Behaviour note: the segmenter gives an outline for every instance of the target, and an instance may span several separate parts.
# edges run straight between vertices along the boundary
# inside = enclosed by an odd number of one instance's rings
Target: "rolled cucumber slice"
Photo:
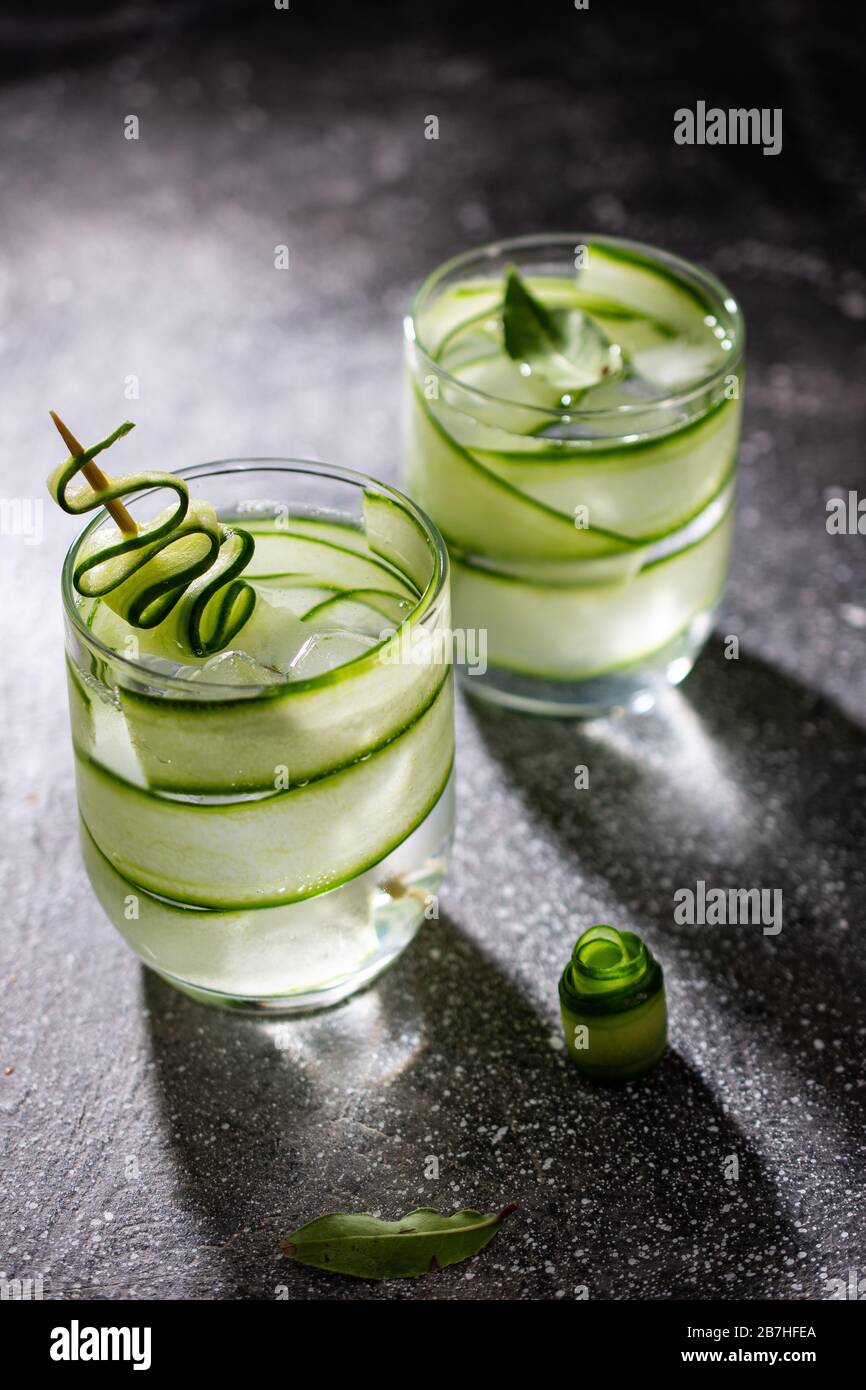
[[[618,668],[636,664],[674,639],[698,614],[712,608],[723,589],[728,570],[733,524],[732,507],[714,529],[696,544],[649,565],[627,580],[593,585],[543,584],[483,569],[452,556],[452,585],[454,606],[461,625],[488,630],[488,663],[523,674],[553,680],[586,679]]]
[[[305,582],[298,586],[271,588],[255,581],[249,586],[256,600],[252,611],[234,645],[250,658],[249,665],[254,669],[258,664],[263,684],[269,685],[280,679],[277,668],[291,659],[308,635],[300,622],[303,613],[334,591]],[[145,675],[148,664],[154,661],[168,663],[164,672],[182,670],[187,673],[211,664],[226,653],[212,657],[191,655],[178,622],[172,614],[158,627],[147,632],[138,631],[101,603],[91,616],[90,629],[93,635],[122,656],[141,663]]]
[[[438,799],[449,776],[453,754],[453,706],[451,673],[432,700],[399,735],[362,760],[305,784],[243,803],[207,804],[172,799],[122,782],[79,751],[76,758],[80,813],[94,841],[118,871],[134,884],[179,903],[224,909],[271,905],[306,899],[356,877],[390,853],[424,819]]]

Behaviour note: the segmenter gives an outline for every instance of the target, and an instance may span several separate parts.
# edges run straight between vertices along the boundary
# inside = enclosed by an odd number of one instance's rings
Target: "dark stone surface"
[[[460,835],[442,911],[388,977],[335,1012],[285,1025],[224,1016],[187,1002],[138,966],[96,908],[78,859],[62,670],[58,569],[74,526],[46,505],[41,545],[2,535],[4,733],[0,1272],[43,1276],[50,1297],[273,1298],[280,1284],[295,1298],[575,1298],[824,1298],[828,1280],[864,1270],[864,791],[866,787],[866,537],[827,535],[827,489],[864,491],[862,374],[866,284],[855,255],[866,190],[854,133],[862,85],[846,22],[803,3],[712,7],[691,29],[665,20],[660,8],[537,6],[512,30],[499,8],[398,6],[250,14],[231,5],[57,8],[53,43],[44,18],[6,18],[0,113],[0,352],[4,497],[35,496],[59,452],[45,412],[54,405],[87,441],[134,416],[121,464],[176,466],[233,452],[307,455],[397,477],[401,314],[412,283],[441,258],[496,235],[555,228],[602,229],[657,242],[711,265],[743,300],[751,337],[737,555],[717,633],[688,683],[654,714],[586,725],[539,722],[460,707]],[[665,964],[672,1017],[670,1053],[651,1078],[614,1092],[584,1086],[560,1050],[555,983],[578,930],[599,919],[641,930]],[[372,1287],[295,1268],[279,1256],[278,1237],[324,1209],[370,1209],[392,1218],[413,1205],[496,1207],[512,1199],[522,1208],[480,1259],[418,1282]],[[784,107],[784,153],[674,146],[672,111],[694,101]],[[784,930],[675,926],[671,893],[696,882],[784,890]],[[123,140],[123,117],[140,115],[141,140]],[[291,270],[273,270],[276,244],[290,245]],[[572,789],[576,764],[590,767],[590,792]],[[424,141],[424,115],[439,115],[440,140]],[[740,660],[724,660],[724,635],[739,636]],[[140,378],[140,400],[123,398],[128,375]],[[727,1156],[738,1156],[739,1180],[724,1180]]]

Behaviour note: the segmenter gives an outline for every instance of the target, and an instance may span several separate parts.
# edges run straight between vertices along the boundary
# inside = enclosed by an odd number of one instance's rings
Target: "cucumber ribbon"
[[[238,577],[252,559],[256,543],[247,531],[220,523],[211,504],[190,499],[186,481],[174,474],[153,469],[109,480],[107,487],[97,488],[86,482],[72,492],[69,487],[85,465],[135,427],[128,420],[105,439],[63,462],[49,477],[47,486],[56,503],[69,514],[78,516],[143,489],[166,488],[175,494],[175,504],[131,534],[102,544],[99,531],[87,540],[76,558],[72,575],[74,587],[83,597],[103,599],[110,608],[133,627],[154,629],[176,610],[176,637],[182,648],[199,657],[212,655],[225,647],[249,619],[257,602],[253,586]]]

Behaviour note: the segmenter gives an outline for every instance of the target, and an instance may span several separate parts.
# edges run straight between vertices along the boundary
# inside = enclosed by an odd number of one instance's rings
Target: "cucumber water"
[[[718,280],[674,257],[625,241],[577,237],[527,237],[462,256],[440,268],[421,286],[406,324],[408,360],[403,473],[407,488],[439,526],[451,553],[454,626],[484,633],[488,669],[472,673],[467,686],[483,697],[532,712],[590,714],[616,707],[651,703],[655,687],[685,677],[708,634],[729,571],[742,388],[743,325],[737,305]]]
[[[447,642],[413,645],[405,640],[421,623],[427,633],[447,632],[449,623],[448,560],[442,541],[420,512],[397,493],[340,470],[286,460],[204,466],[183,476],[208,504],[191,499],[188,517],[213,516],[208,525],[244,552],[243,574],[223,600],[229,643],[213,652],[215,623],[202,607],[199,650],[189,647],[189,607],[208,574],[192,579],[187,594],[152,627],[130,622],[138,587],[155,591],[153,566],[133,570],[123,546],[103,548],[111,524],[98,516],[69,553],[64,580],[68,630],[67,673],[84,859],[97,896],[117,928],[146,963],[196,998],[232,1006],[287,1011],[333,1003],[375,976],[406,945],[426,915],[435,915],[435,895],[445,870],[453,825],[453,696]],[[122,599],[104,578],[111,563],[124,565]],[[82,595],[73,580],[89,563],[92,578]],[[179,564],[164,548],[161,572]]]

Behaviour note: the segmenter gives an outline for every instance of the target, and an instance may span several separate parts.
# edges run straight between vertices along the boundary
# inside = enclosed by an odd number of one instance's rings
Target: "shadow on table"
[[[588,722],[531,719],[470,701],[471,716],[489,752],[504,764],[532,813],[552,826],[585,884],[602,884],[603,897],[621,903],[646,930],[663,960],[687,959],[738,1018],[744,1035],[756,1036],[767,1066],[783,1059],[802,1085],[817,1082],[839,1128],[863,1143],[863,1112],[848,1084],[861,1067],[862,993],[866,974],[857,936],[866,877],[866,732],[833,703],[751,656],[725,662],[720,641],[708,647],[683,688],[669,691],[654,714]],[[764,934],[761,925],[676,925],[673,893],[682,887],[695,890],[700,879],[709,887],[780,889],[783,925],[778,934]],[[587,768],[590,790],[575,791],[574,769]]]
[[[221,1273],[216,1296],[273,1298],[282,1284],[291,1298],[547,1298],[585,1286],[591,1297],[750,1297],[767,1291],[763,1251],[797,1249],[761,1160],[688,1064],[672,1050],[652,1075],[621,1089],[585,1084],[560,1049],[552,1018],[540,1018],[512,982],[458,924],[445,918],[428,925],[400,962],[368,990],[328,1013],[279,1023],[250,1019],[195,1005],[146,970],[144,984],[167,1140],[187,1200],[210,1234],[206,1242]],[[521,1208],[468,1279],[460,1265],[426,1279],[379,1286],[299,1268],[279,1256],[279,1237],[325,1210],[372,1210],[393,1218],[418,1205],[495,1209],[513,1199]],[[739,1165],[738,1181],[724,1180],[733,1157]],[[428,1177],[431,1156],[442,1165],[439,1180]]]

